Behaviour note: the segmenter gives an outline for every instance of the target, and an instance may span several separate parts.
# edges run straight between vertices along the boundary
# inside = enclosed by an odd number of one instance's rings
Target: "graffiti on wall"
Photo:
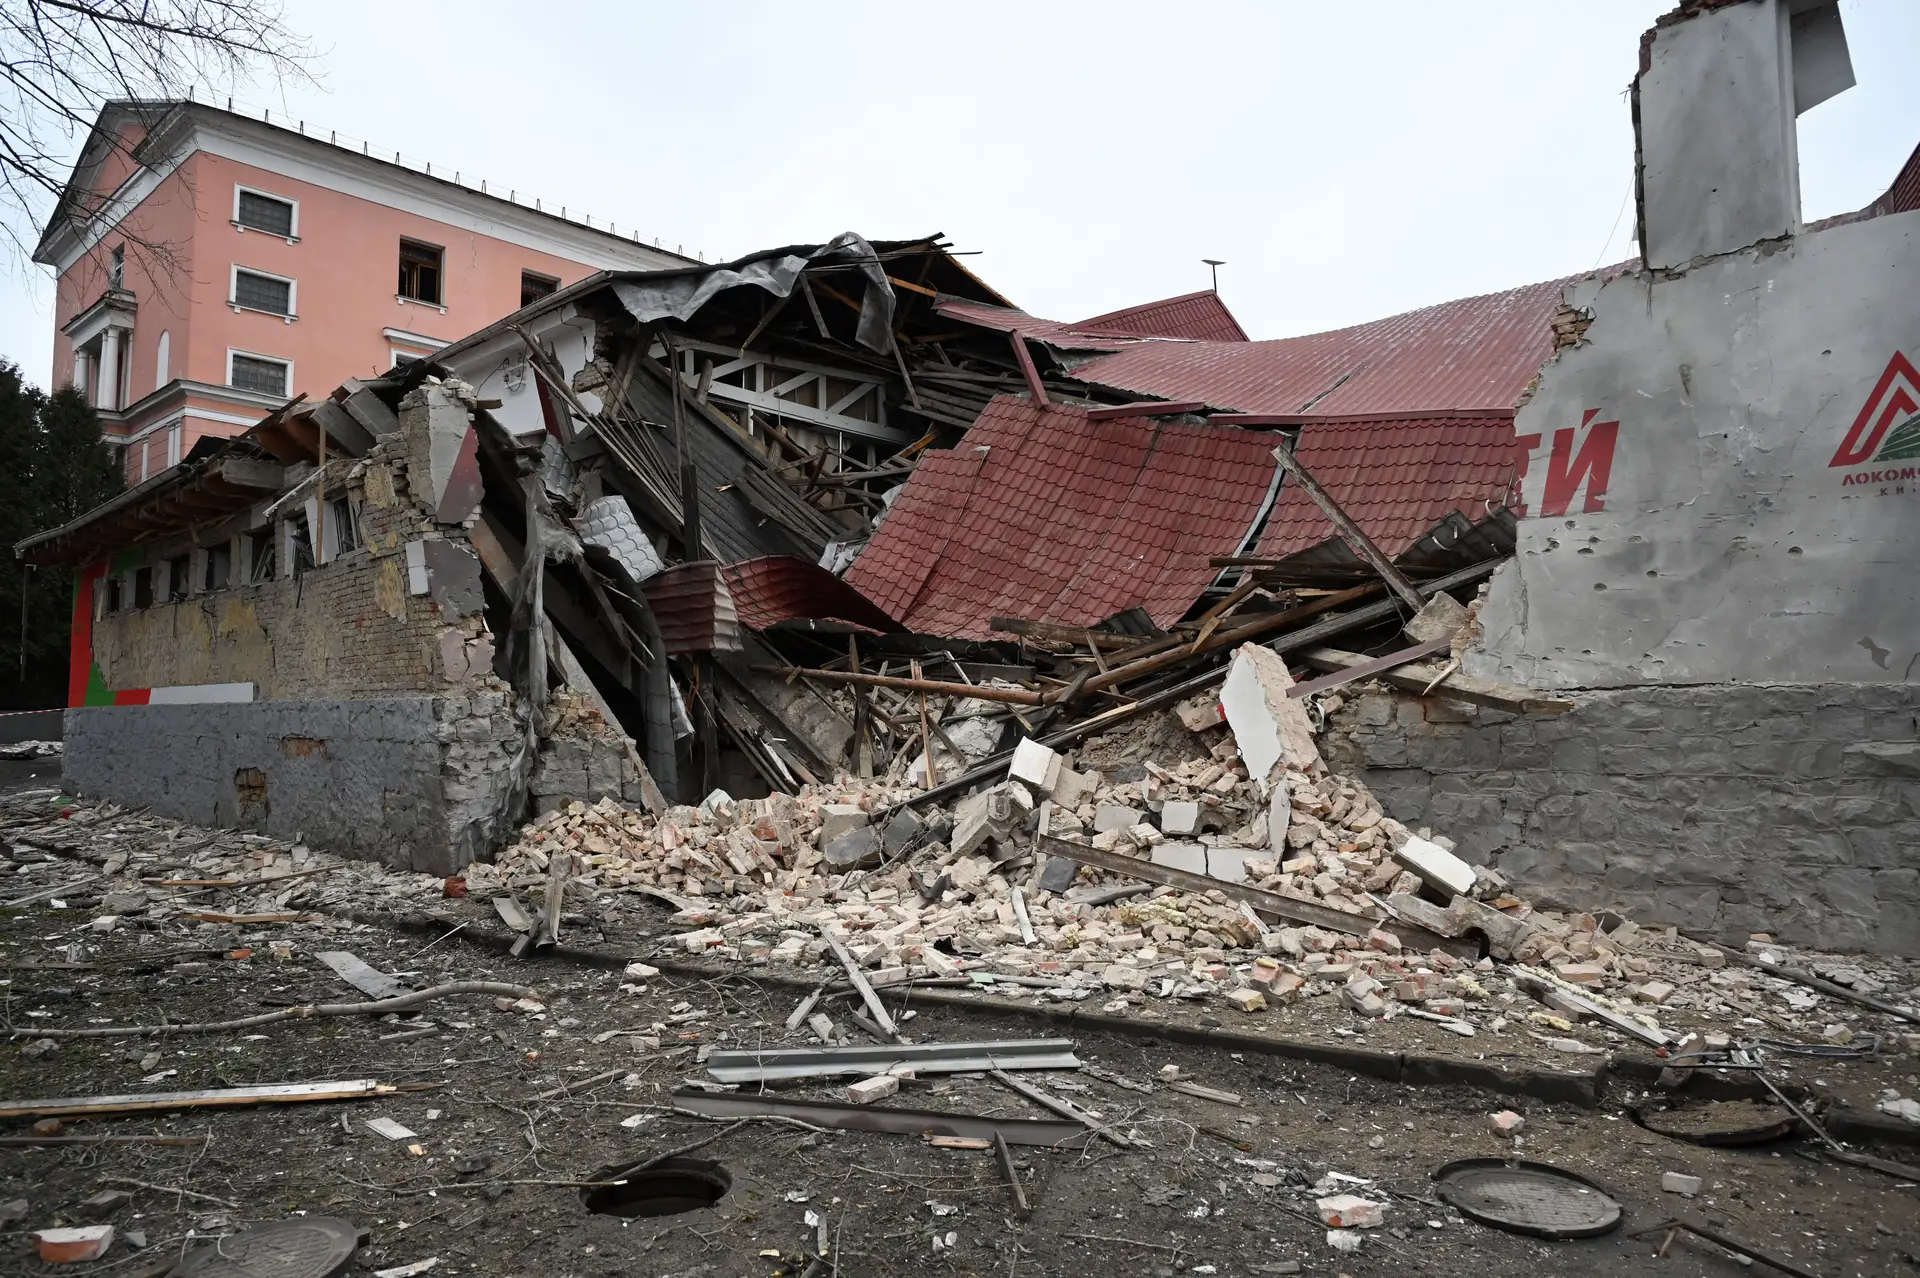
[[[1516,438],[1516,482],[1521,496],[1515,512],[1520,517],[1556,518],[1576,509],[1583,513],[1604,512],[1620,424],[1619,420],[1595,421],[1601,410],[1586,409],[1578,426],[1555,429],[1545,443],[1540,432]]]

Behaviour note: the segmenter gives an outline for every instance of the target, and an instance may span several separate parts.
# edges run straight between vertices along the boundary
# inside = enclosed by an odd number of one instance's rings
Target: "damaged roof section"
[[[1040,409],[1022,399],[997,398],[954,451],[929,455],[869,546],[846,575],[849,581],[916,633],[987,638],[995,615],[1085,627],[1137,605],[1162,627],[1183,616],[1217,573],[1208,560],[1242,546],[1271,492],[1275,469],[1271,439],[1256,432],[1139,417],[1096,422],[1084,408],[1061,405]]]

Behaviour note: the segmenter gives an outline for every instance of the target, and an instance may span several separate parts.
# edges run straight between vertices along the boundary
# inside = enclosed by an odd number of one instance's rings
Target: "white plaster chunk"
[[[1312,725],[1302,701],[1286,696],[1293,683],[1282,659],[1269,649],[1257,644],[1241,645],[1221,691],[1221,704],[1250,776],[1260,781],[1270,778],[1274,768],[1281,765],[1310,775],[1326,770],[1314,741]]]

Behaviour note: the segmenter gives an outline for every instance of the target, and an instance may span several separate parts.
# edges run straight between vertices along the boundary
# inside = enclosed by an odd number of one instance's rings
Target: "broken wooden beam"
[[[1417,613],[1425,603],[1421,593],[1392,563],[1353,521],[1297,459],[1291,442],[1282,437],[1272,453],[1276,461],[1312,498],[1350,547],[1376,571],[1397,597]]]
[[[788,667],[770,664],[755,664],[748,667],[754,672],[783,676],[794,676],[831,682],[914,691],[959,698],[971,698],[1029,706],[1047,705],[1046,693],[905,677],[812,668]]]
[[[1371,676],[1393,687],[1419,695],[1432,695],[1518,714],[1557,715],[1576,709],[1576,701],[1445,669],[1428,661],[1376,673]],[[1372,660],[1363,655],[1318,645],[1293,654],[1296,661],[1317,670],[1344,671]],[[1445,675],[1437,685],[1433,681]]]

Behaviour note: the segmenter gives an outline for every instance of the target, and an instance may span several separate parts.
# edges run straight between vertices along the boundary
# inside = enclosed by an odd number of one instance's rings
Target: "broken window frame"
[[[152,607],[155,601],[155,569],[149,565],[134,569],[131,575],[131,593],[132,607],[137,610]]]
[[[285,550],[285,560],[289,567],[289,575],[296,579],[318,566],[309,518],[305,510],[297,510],[287,515],[281,522],[286,545]]]
[[[360,549],[361,542],[357,525],[357,513],[349,496],[342,495],[326,499],[323,540],[324,562],[331,562],[338,557]]]
[[[226,589],[233,585],[233,551],[230,541],[205,548],[202,578],[202,590],[213,591]]]
[[[109,574],[101,579],[100,604],[100,611],[102,615],[116,614],[122,610],[123,585],[119,574]]]
[[[246,571],[245,585],[262,585],[275,581],[277,570],[277,531],[272,525],[242,534],[243,560]]]
[[[399,243],[397,299],[445,308],[444,277],[445,248],[402,236]]]
[[[165,602],[172,603],[186,601],[191,591],[191,554],[171,556],[162,562],[166,570]]]

